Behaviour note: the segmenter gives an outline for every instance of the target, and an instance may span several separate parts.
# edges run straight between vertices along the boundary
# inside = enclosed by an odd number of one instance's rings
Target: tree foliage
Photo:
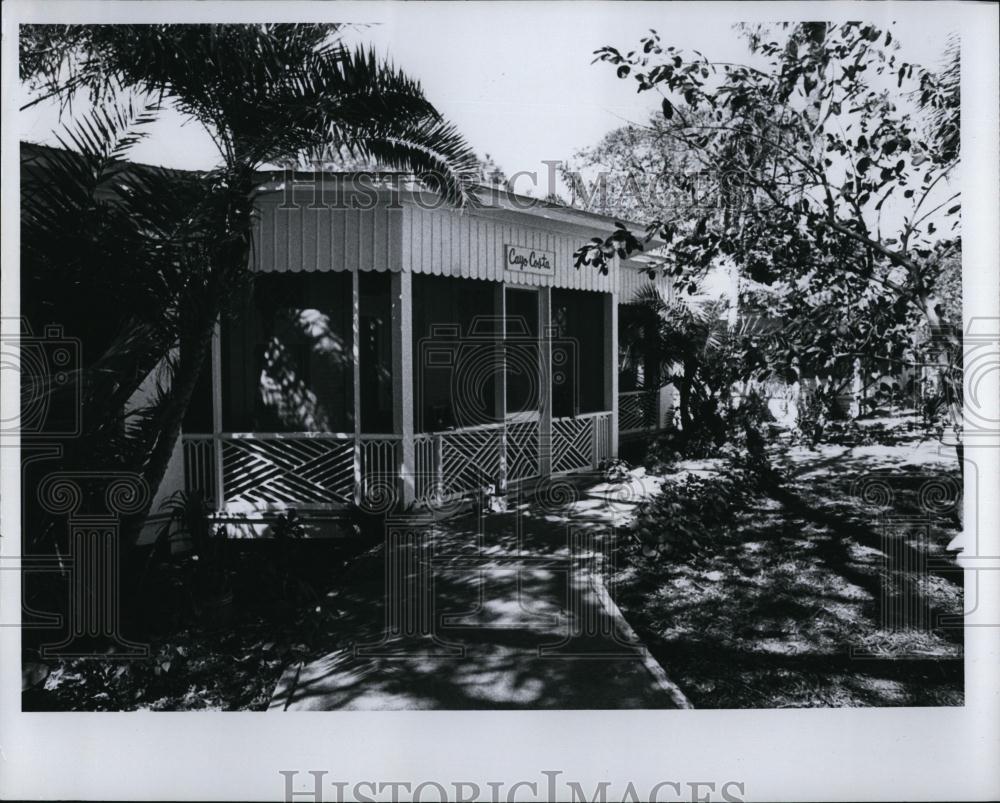
[[[717,211],[717,205],[701,182],[699,164],[695,155],[671,136],[668,122],[657,112],[643,124],[631,124],[612,130],[594,146],[580,150],[561,167],[561,176],[571,191],[571,205],[596,213],[645,225],[655,220],[682,225],[696,217],[696,211]]]
[[[954,126],[958,108],[956,49],[941,74],[903,60],[891,30],[856,22],[837,24],[811,22],[767,27],[741,26],[751,54],[747,64],[718,63],[701,54],[665,45],[656,31],[643,38],[636,50],[625,52],[609,45],[596,51],[596,61],[612,65],[620,79],[634,81],[639,92],[660,92],[663,123],[657,128],[690,158],[718,208],[687,216],[683,207],[670,220],[658,216],[649,222],[644,239],[665,242],[666,268],[680,286],[693,292],[702,276],[719,264],[736,264],[744,280],[743,308],[784,323],[772,344],[771,362],[797,363],[817,374],[842,371],[856,356],[877,353],[899,360],[929,337],[941,337],[948,347],[936,352],[948,381],[954,413],[960,389],[953,380],[959,337],[938,294],[943,268],[960,248],[958,230],[960,204],[954,176],[958,155]],[[577,251],[577,264],[605,270],[613,256],[625,257],[643,244],[623,227]]]
[[[139,470],[154,491],[162,480],[195,386],[206,360],[215,324],[226,313],[240,283],[248,282],[259,168],[308,153],[337,151],[414,174],[457,204],[465,199],[468,175],[476,165],[472,150],[425,96],[419,84],[366,48],[348,49],[337,39],[337,25],[268,24],[264,25],[137,25],[23,26],[20,33],[21,79],[36,96],[28,105],[48,100],[67,109],[84,98],[94,110],[62,132],[60,141],[72,154],[51,156],[33,177],[42,194],[30,200],[25,226],[26,270],[43,304],[56,280],[88,289],[91,299],[104,294],[117,330],[112,343],[116,351],[87,367],[116,391],[91,409],[94,432],[110,431],[121,416],[121,399],[131,397],[157,362],[165,362],[171,371],[125,466]],[[181,176],[121,164],[155,113],[168,106],[205,129],[217,147],[220,162],[214,170]],[[125,97],[132,112],[106,111],[122,107]]]

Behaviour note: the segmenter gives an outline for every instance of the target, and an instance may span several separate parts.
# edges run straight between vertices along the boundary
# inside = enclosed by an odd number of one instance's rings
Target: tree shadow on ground
[[[648,560],[636,549],[624,551],[614,593],[625,614],[674,681],[680,685],[696,708],[845,706],[960,705],[963,700],[962,628],[946,625],[947,620],[959,621],[962,613],[962,574],[947,546],[958,535],[959,473],[954,459],[913,438],[873,447],[784,448],[771,457],[784,474],[784,482],[770,489],[723,531],[705,535],[711,548],[687,561]]]
[[[279,684],[271,707],[278,710],[477,709],[569,709],[670,708],[687,703],[650,672],[648,654],[618,613],[607,608],[600,579],[607,539],[613,537],[614,505],[579,486],[570,497],[543,502],[524,500],[506,515],[460,517],[431,523],[415,521],[388,522],[385,547],[354,568],[350,584],[332,593],[328,602],[336,616],[336,630],[319,641],[326,653],[287,672]]]

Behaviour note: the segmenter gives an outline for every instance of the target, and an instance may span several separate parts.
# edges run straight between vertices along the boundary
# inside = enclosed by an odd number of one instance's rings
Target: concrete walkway
[[[329,601],[353,642],[334,645],[322,659],[290,667],[278,682],[270,707],[274,710],[512,709],[520,708],[589,709],[689,707],[687,700],[630,629],[605,588],[616,527],[626,520],[637,502],[656,489],[655,480],[638,477],[612,486],[593,476],[553,481],[507,513],[389,520],[385,545],[359,566],[350,585]]]

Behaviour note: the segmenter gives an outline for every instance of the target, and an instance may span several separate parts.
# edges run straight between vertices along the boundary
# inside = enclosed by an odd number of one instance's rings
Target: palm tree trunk
[[[161,417],[161,428],[143,470],[143,476],[152,492],[160,487],[181,430],[181,425],[188,408],[202,370],[210,352],[214,326],[214,320],[202,333],[200,337],[181,344],[179,367],[172,384],[169,399]]]
[[[209,278],[204,287],[204,296],[190,313],[194,318],[182,326],[179,344],[178,365],[166,401],[157,414],[158,431],[141,473],[149,489],[149,501],[128,530],[133,542],[150,510],[152,502],[163,481],[181,431],[181,427],[202,370],[210,352],[215,326],[235,290],[237,283],[248,269],[251,245],[250,221],[253,209],[251,173],[237,170],[230,183],[231,193],[223,210],[224,231],[228,228],[231,233],[218,243],[212,255]]]

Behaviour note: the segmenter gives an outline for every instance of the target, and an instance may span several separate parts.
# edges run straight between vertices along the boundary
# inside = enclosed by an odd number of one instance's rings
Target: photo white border
[[[543,781],[542,770],[559,770],[588,789],[607,779],[619,791],[631,780],[640,791],[662,781],[742,781],[746,800],[986,800],[1000,798],[1000,627],[976,627],[966,631],[966,706],[953,708],[679,711],[209,713],[20,713],[20,635],[17,627],[0,627],[0,799],[211,799],[278,800],[283,796],[282,770],[327,770],[327,780],[360,781]],[[699,16],[707,26],[757,19],[886,19],[918,13],[930,25],[946,25],[962,32],[962,191],[966,318],[1000,318],[998,271],[998,143],[997,6],[971,3],[718,3],[671,3],[670,14]],[[319,20],[369,21],[391,18],[401,10],[397,4],[232,2],[11,2],[3,3],[2,316],[18,317],[18,157],[16,24],[20,21],[97,22]],[[980,556],[1000,556],[999,463],[996,446],[979,451],[978,547]],[[17,556],[20,489],[16,439],[6,438],[0,453],[0,561],[7,566]],[[1000,622],[1000,566],[979,572],[986,621]],[[0,621],[11,622],[20,610],[18,572],[0,572]],[[424,3],[419,10],[428,25],[439,15],[475,14],[476,4]],[[18,388],[5,371],[0,399],[4,421],[18,408]],[[510,3],[510,13],[528,24],[540,10],[535,4]],[[988,378],[987,398],[1000,399],[996,375]]]

